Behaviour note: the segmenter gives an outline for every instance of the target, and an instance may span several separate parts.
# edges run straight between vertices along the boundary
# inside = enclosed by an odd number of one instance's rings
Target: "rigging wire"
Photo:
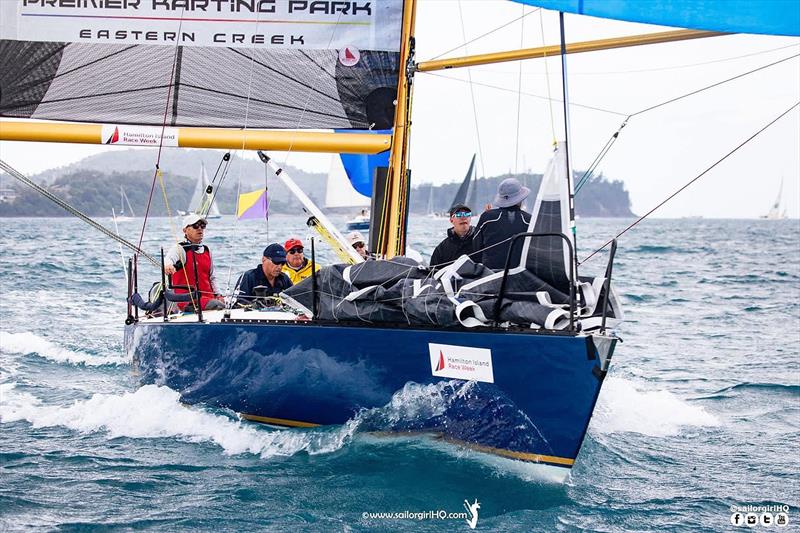
[[[316,90],[310,85],[308,85],[304,104],[296,125],[295,129],[300,129],[301,126],[311,101],[311,92]],[[343,10],[339,10],[337,20],[332,29],[328,44],[326,49],[330,50],[343,14]],[[286,155],[280,167],[284,167],[288,166],[288,162],[293,150],[294,139],[293,138],[286,152]],[[338,52],[337,57],[334,61],[338,61]],[[346,119],[348,117],[342,117]]]
[[[137,246],[111,231],[100,224],[87,215],[83,213],[18,171],[0,158],[0,168],[16,179],[28,186],[66,211],[104,234],[113,240],[126,247],[132,250],[135,254],[140,255],[148,260],[154,265],[158,267],[160,263],[150,255]]]
[[[735,80],[751,74],[779,64],[794,58],[800,57],[800,53],[798,53],[762,66],[737,75],[732,77],[715,83],[685,94],[668,100],[633,113],[628,117],[630,118],[644,113],[693,95]]]
[[[795,58],[800,57],[799,53],[756,68],[690,92],[667,100],[635,112],[628,115],[596,157],[588,169],[578,181],[576,185],[575,194],[589,181],[597,167],[602,160],[608,153],[611,147],[616,141],[621,131],[627,124],[630,119],[636,116],[680,100],[687,97],[698,94],[709,89],[720,86],[724,84]]]
[[[582,76],[605,75],[622,75],[652,72],[661,72],[691,68],[699,66],[703,66],[733,61],[766,54],[791,48],[798,47],[797,43],[752,53],[700,62],[680,65],[642,69],[635,69],[624,71],[588,72],[574,72],[573,76],[579,75]]]
[[[798,101],[734,148],[674,192],[664,200],[636,220],[585,258],[578,264],[583,264],[609,245],[618,238],[665,204],[688,187],[747,144],[778,121],[800,105],[800,101]]]
[[[249,118],[249,110],[252,97],[252,90],[254,75],[254,66],[256,63],[270,70],[274,70],[269,67],[260,63],[255,60],[255,42],[254,40],[250,48],[248,82],[245,103],[245,113],[243,125],[243,131],[241,151],[245,150]],[[239,202],[241,193],[243,166],[243,158],[240,157],[239,164],[239,171],[237,177],[236,213],[237,219],[234,225],[232,239],[236,239],[238,227]],[[231,289],[231,284],[233,265],[229,264],[226,280],[225,293],[227,295]],[[256,22],[254,32],[256,35],[260,21],[260,9],[256,16]],[[228,155],[223,177],[227,174],[231,159],[230,154],[226,154]],[[266,216],[266,236],[269,240],[269,221],[267,212]],[[233,305],[234,301],[226,303],[226,308],[230,308]],[[233,52],[243,55],[235,49],[230,48]]]
[[[482,145],[480,135],[480,129],[478,123],[477,109],[476,106],[474,90],[470,68],[467,68],[468,82],[469,83],[475,127],[478,149],[481,167],[481,172],[482,176],[486,177],[484,159],[482,151]],[[458,0],[458,8],[461,25],[462,37],[466,40],[465,26],[464,21],[461,0]],[[464,48],[465,53],[468,53],[466,44],[465,43]]]
[[[179,40],[176,39],[176,42],[169,82],[167,92],[164,115],[159,143],[157,156],[153,178],[143,222],[137,247],[141,247],[148,218],[156,183],[158,177],[163,174],[160,168],[160,161],[163,147],[164,137],[172,92],[172,87],[176,72],[178,57],[180,49]],[[181,32],[185,8],[182,8],[177,32],[178,36]],[[171,216],[170,218],[170,224],[172,227]],[[171,231],[175,234],[174,227]]]
[[[431,76],[453,81],[464,83],[470,83],[473,85],[480,86],[497,90],[517,94],[516,90],[505,87],[479,82],[465,80],[433,72],[417,72],[416,75]],[[628,113],[606,109],[594,106],[576,103],[575,101],[571,101],[570,106],[625,117],[629,116]],[[544,100],[553,103],[559,103],[562,101],[558,98],[553,98],[522,91],[522,95]],[[548,86],[548,93],[551,91]],[[551,123],[551,126],[554,130],[554,126]]]
[[[541,8],[536,8],[528,13],[526,14],[523,7],[523,15],[497,27],[458,46],[432,57],[430,61],[438,59],[447,54],[466,47],[469,44],[473,43],[506,27],[518,21],[522,20],[526,17],[538,11],[541,13]]]
[[[514,173],[518,174],[520,135],[521,102],[522,78],[522,69],[523,63],[521,60],[518,65],[519,69],[518,75],[517,98],[516,134],[514,168]],[[521,5],[523,15],[518,19],[521,21],[520,32],[520,48],[522,48],[524,44],[524,27],[525,5]]]
[[[548,63],[548,59],[543,52],[542,59],[544,63],[545,73],[545,78],[547,90],[547,97],[551,130],[554,146],[556,142],[555,121],[553,107],[553,101],[551,91],[551,86]],[[545,41],[545,36],[543,18],[543,13],[540,9],[539,13],[540,31],[542,39],[542,44],[544,47]],[[578,105],[571,101],[569,105]]]

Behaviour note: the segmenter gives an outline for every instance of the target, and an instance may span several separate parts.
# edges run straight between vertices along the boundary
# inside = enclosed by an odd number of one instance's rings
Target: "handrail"
[[[572,243],[568,237],[562,233],[547,233],[525,232],[516,235],[511,239],[503,273],[500,289],[497,300],[494,307],[494,323],[496,327],[499,323],[499,316],[504,295],[507,278],[514,245],[519,238],[528,237],[558,237],[565,241],[568,247],[569,253],[569,263],[571,267],[574,263],[574,251]],[[570,268],[569,276],[570,288],[570,318],[569,331],[575,331],[574,318],[576,309],[575,292],[574,268]]]
[[[127,275],[127,316],[125,322],[128,325],[132,324],[134,320],[131,300],[133,292],[132,283],[133,268],[132,267],[132,259],[129,258],[128,263],[126,267]]]
[[[138,294],[138,255],[133,255],[133,292]],[[138,322],[139,318],[139,310],[138,306],[134,306],[134,321]]]
[[[201,293],[199,285],[199,278],[196,253],[193,253],[192,256],[193,262],[193,266],[195,282],[195,291],[198,296],[197,302],[193,302],[196,306],[196,310],[198,318],[198,322],[203,322],[202,302]],[[188,284],[188,278],[187,280],[187,286]]]
[[[162,246],[160,250],[161,266],[161,275],[162,291],[164,292],[163,313],[163,321],[166,322],[168,321],[168,304],[166,296],[167,286],[165,269],[164,250]]]
[[[315,248],[315,240],[312,236],[311,241],[311,262],[312,292],[312,318],[316,318],[318,310],[317,295],[317,278],[316,271]]]
[[[604,286],[604,299],[602,311],[602,318],[600,331],[603,335],[606,330],[606,325],[608,306],[610,295],[610,285],[613,267],[613,263],[617,247],[617,240],[613,238],[606,270]]]

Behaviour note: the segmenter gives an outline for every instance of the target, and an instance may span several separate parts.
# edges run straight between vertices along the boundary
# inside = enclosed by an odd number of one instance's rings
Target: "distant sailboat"
[[[360,194],[352,185],[342,164],[338,154],[334,154],[331,158],[331,163],[326,186],[325,202],[324,207],[328,209],[351,208],[362,208],[369,207],[371,202],[370,197]]]
[[[781,183],[780,185],[778,194],[776,199],[769,211],[766,215],[763,215],[759,218],[770,220],[781,220],[787,218],[787,211],[785,205],[781,211],[783,180],[781,179]]]
[[[191,212],[194,212],[205,216],[206,219],[214,219],[221,218],[220,212],[217,206],[213,201],[213,195],[207,191],[210,184],[204,164],[201,161],[201,172],[191,200],[186,211],[178,211],[179,215],[185,215]]]
[[[450,209],[459,204],[464,204],[474,210],[477,208],[477,180],[473,179],[475,172],[475,163],[476,155],[473,154],[468,170],[447,212],[443,213],[438,213],[434,211],[433,204],[433,186],[431,185],[429,200],[428,205],[427,216],[435,219],[444,218],[448,218]]]
[[[446,214],[440,213],[435,211],[434,206],[434,186],[432,183],[429,188],[429,195],[427,207],[426,212],[426,217],[434,219],[443,219],[447,218]]]
[[[370,197],[361,194],[352,185],[339,155],[335,154],[331,159],[331,164],[326,186],[325,209],[358,208],[359,213],[346,222],[346,230],[351,231],[355,230],[364,231],[369,231],[370,222],[369,207],[371,203]]]
[[[468,206],[473,209],[476,209],[477,195],[477,180],[473,178],[475,171],[475,163],[476,155],[473,154],[468,170],[451,204],[450,209],[459,204],[463,204]]]
[[[127,196],[122,186],[120,186],[120,209],[119,214],[114,217],[116,221],[125,221],[132,220],[135,216],[134,212]],[[127,213],[126,210],[126,205],[127,207]]]

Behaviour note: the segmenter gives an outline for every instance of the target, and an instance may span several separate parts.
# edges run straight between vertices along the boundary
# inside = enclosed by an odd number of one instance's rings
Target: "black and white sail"
[[[398,76],[402,0],[337,2],[301,2],[285,0],[222,0],[218,2],[158,2],[131,0],[107,1],[35,2],[24,0],[0,1],[0,116],[9,117],[102,123],[148,125],[311,129],[385,129],[391,127]]]

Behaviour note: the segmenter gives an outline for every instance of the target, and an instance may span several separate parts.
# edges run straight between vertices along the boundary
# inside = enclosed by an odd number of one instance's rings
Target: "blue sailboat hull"
[[[411,387],[427,400],[438,399],[440,405],[431,411],[402,419],[380,420],[379,409],[373,421],[368,415],[365,430],[430,432],[477,449],[519,460],[570,468],[581,447],[616,339],[596,336],[502,332],[326,325],[311,323],[250,323],[239,321],[215,323],[142,321],[126,326],[126,345],[143,384],[162,384],[179,391],[187,404],[201,403],[230,409],[254,420],[288,426],[343,424],[365,410],[387,405],[395,394]],[[492,381],[470,381],[434,376],[437,365],[429,344],[490,350]]]

